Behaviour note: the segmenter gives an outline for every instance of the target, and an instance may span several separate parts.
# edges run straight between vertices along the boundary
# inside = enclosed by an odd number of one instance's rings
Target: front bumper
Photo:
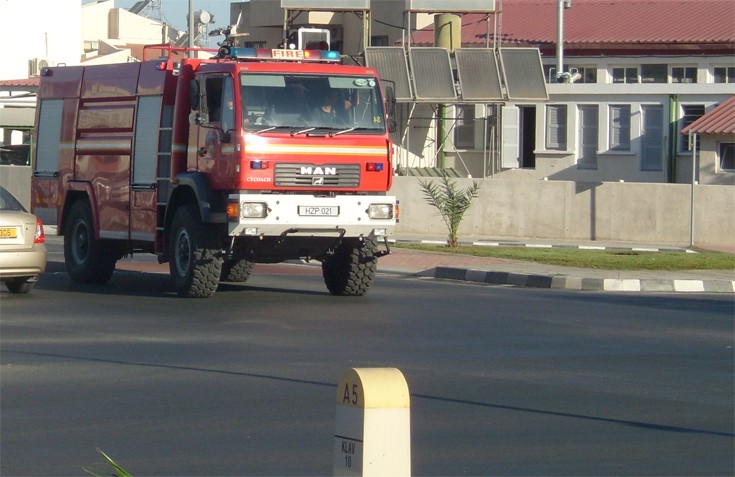
[[[230,236],[258,236],[262,237],[303,235],[315,237],[387,237],[393,233],[397,222],[398,208],[395,196],[373,195],[343,195],[332,197],[296,194],[233,194],[229,196],[228,216],[229,220],[228,231]]]

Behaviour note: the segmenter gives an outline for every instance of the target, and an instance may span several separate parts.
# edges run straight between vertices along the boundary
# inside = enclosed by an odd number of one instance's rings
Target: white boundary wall
[[[582,183],[567,181],[542,181],[487,179],[482,181],[479,195],[465,215],[459,230],[460,239],[478,237],[498,239],[533,239],[630,242],[666,245],[686,245],[690,243],[691,226],[692,190],[690,185],[679,184],[627,183]],[[694,246],[734,248],[735,242],[735,186],[697,185],[694,189]],[[424,234],[447,236],[446,228],[437,211],[426,203],[419,179],[414,177],[395,177],[391,194],[400,199],[401,215],[396,234]],[[466,188],[472,179],[454,179],[458,188]]]

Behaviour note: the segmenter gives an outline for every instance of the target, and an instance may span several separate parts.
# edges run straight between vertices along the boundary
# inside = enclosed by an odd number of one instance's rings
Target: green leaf
[[[97,452],[102,455],[106,462],[114,471],[114,473],[108,474],[98,474],[86,468],[82,467],[83,470],[89,474],[95,477],[105,477],[109,476],[116,477],[132,477],[130,473],[129,473],[119,465],[103,451],[99,448],[96,448]]]

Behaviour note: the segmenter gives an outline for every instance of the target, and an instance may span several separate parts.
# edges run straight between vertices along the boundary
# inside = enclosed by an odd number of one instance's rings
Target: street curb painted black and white
[[[503,247],[535,248],[548,249],[557,248],[564,249],[587,250],[629,251],[632,252],[665,252],[698,253],[695,251],[687,248],[679,247],[662,247],[658,246],[654,247],[636,246],[606,245],[589,245],[567,244],[539,243],[532,243],[516,241],[490,241],[482,240],[480,241],[460,241],[460,246]],[[390,243],[401,244],[446,245],[447,241],[437,240],[421,240],[400,239],[396,240],[389,240]]]
[[[416,276],[498,285],[507,285],[521,287],[577,290],[582,291],[646,292],[727,293],[735,293],[735,280],[704,280],[682,279],[647,279],[595,278],[559,275],[526,274],[522,273],[480,270],[449,267],[437,267],[420,272]]]

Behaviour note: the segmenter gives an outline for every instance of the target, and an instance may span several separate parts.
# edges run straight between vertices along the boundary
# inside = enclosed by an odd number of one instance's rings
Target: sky
[[[170,24],[177,29],[183,31],[187,31],[187,17],[189,6],[189,0],[159,0],[162,8],[163,20]],[[230,21],[229,16],[231,0],[194,0],[194,11],[205,10],[211,13],[214,17],[215,23],[212,29],[226,27]],[[138,0],[115,0],[115,7],[120,8],[127,9],[133,6]],[[218,41],[223,39],[223,37],[215,37]]]

